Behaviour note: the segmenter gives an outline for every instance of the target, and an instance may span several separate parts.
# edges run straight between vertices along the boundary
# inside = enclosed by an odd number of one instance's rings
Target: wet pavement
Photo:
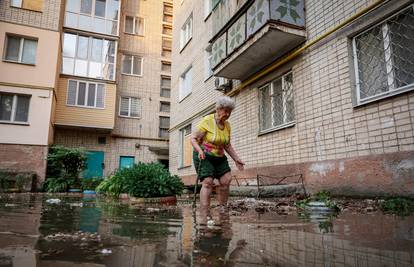
[[[278,206],[277,213],[258,208],[224,211],[214,207],[211,212],[212,220],[201,226],[196,222],[200,220],[198,212],[194,213],[190,203],[180,202],[175,206],[133,206],[116,201],[107,201],[89,197],[60,195],[44,195],[16,194],[0,196],[0,267],[10,266],[17,267],[51,267],[76,266],[80,267],[185,266],[414,266],[414,216],[402,218],[375,211],[364,214],[347,210],[338,214],[318,212],[298,213],[288,207],[282,209]]]

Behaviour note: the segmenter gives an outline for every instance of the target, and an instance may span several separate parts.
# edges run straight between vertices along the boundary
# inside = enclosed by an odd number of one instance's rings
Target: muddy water
[[[19,267],[56,267],[65,266],[92,267],[109,266],[117,267],[148,266],[414,266],[414,217],[400,218],[380,213],[361,214],[343,213],[336,216],[331,214],[296,214],[280,215],[250,211],[244,214],[212,210],[214,225],[201,226],[197,224],[199,213],[194,214],[190,204],[181,203],[173,207],[132,207],[119,202],[107,202],[93,198],[44,195],[2,195],[0,199],[0,267],[10,266]],[[58,203],[48,203],[47,199],[59,199]]]

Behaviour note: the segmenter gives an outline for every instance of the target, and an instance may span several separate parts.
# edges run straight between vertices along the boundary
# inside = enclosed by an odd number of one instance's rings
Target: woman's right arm
[[[192,133],[190,140],[192,145],[196,151],[197,151],[199,155],[199,159],[205,159],[205,155],[203,150],[201,149],[200,145],[204,137],[205,133],[197,130],[196,131]]]

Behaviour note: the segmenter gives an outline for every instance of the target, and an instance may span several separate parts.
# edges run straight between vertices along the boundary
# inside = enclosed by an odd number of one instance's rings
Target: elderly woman
[[[212,114],[205,116],[197,126],[191,138],[191,143],[194,148],[193,157],[194,165],[196,169],[198,178],[202,183],[200,195],[201,208],[207,211],[210,205],[210,197],[213,187],[213,180],[218,179],[219,183],[218,198],[219,205],[226,205],[229,193],[229,186],[231,181],[230,168],[226,157],[224,151],[228,153],[235,162],[236,165],[239,170],[244,170],[244,164],[238,156],[230,143],[231,130],[229,122],[227,121],[235,107],[235,103],[229,96],[221,96],[216,103],[216,112]]]

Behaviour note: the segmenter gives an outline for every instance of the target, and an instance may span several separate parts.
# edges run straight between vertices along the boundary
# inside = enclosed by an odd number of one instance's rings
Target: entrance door
[[[121,156],[120,159],[119,167],[120,169],[123,168],[129,168],[133,166],[135,162],[135,157],[133,156]]]
[[[88,151],[87,154],[87,167],[85,171],[83,173],[83,178],[102,178],[103,176],[104,162],[104,152],[102,151]]]

